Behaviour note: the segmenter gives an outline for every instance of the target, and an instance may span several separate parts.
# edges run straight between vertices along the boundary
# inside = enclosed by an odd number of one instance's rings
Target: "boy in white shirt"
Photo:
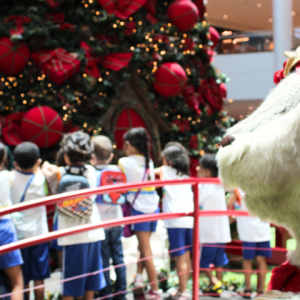
[[[121,239],[123,235],[123,227],[119,226],[105,229],[105,240],[102,241],[101,249],[104,269],[109,268],[110,264],[110,258],[112,258],[113,266],[124,265],[123,248]],[[111,140],[105,136],[98,136],[93,138],[91,142],[94,148],[90,162],[97,171],[110,170],[110,171],[121,172],[117,166],[109,165],[109,164],[113,158],[113,146]],[[97,201],[98,197],[97,196],[96,201],[101,217],[103,221],[123,218],[123,213],[120,205],[112,205]],[[125,300],[126,289],[127,285],[126,278],[126,266],[115,268],[116,277],[114,293],[125,292],[113,297],[113,300]],[[110,277],[110,270],[104,272],[106,283],[106,287],[99,292],[99,297],[107,296],[112,294],[112,289]]]
[[[22,291],[24,287],[22,271],[21,266],[23,263],[20,250],[18,249],[5,254],[0,256],[0,270],[4,270],[5,273],[9,280],[11,288],[12,295],[11,296],[11,300],[23,300],[23,294],[18,292]],[[6,215],[1,217],[0,218],[0,246],[7,245],[5,244],[16,242],[17,240],[15,228],[10,215]],[[1,209],[7,207],[11,205],[10,186],[10,176],[9,171],[0,171],[0,208]],[[3,166],[5,162],[6,156],[6,150],[4,145],[0,142],[0,170]]]
[[[46,196],[46,189],[45,178],[39,169],[41,162],[39,148],[34,144],[30,142],[25,142],[18,145],[14,151],[14,162],[15,170],[11,172],[11,196],[13,205],[21,202],[34,200]],[[35,286],[43,285],[45,279],[50,277],[49,268],[49,256],[48,243],[43,243],[37,245],[25,248],[21,250],[22,255],[24,262],[22,266],[25,286],[29,288],[29,282],[33,280]],[[41,206],[24,211],[20,214],[21,218],[16,222],[17,235],[19,240],[36,236],[42,234],[48,233],[48,226],[45,206]],[[35,300],[44,300],[44,288],[35,289]]]
[[[58,245],[63,246],[62,279],[66,279],[72,277],[101,270],[102,268],[101,242],[105,237],[103,229],[97,229],[81,233],[64,237],[58,239]],[[67,167],[57,167],[44,162],[43,171],[50,184],[52,192],[57,192],[60,179],[67,173],[73,175],[77,175],[82,174],[87,180],[91,188],[96,188],[96,173],[94,168],[89,165],[85,165],[85,162],[89,160],[93,149],[90,144],[90,135],[79,131],[65,135],[61,143],[61,147],[64,153],[64,157]],[[62,300],[68,300],[72,297],[77,298],[84,298],[86,300],[90,300],[94,298],[94,292],[104,288],[106,283],[102,272],[98,274],[64,282],[62,292]],[[93,196],[92,213],[90,217],[86,218],[72,218],[58,212],[58,230],[64,229],[85,224],[98,224],[102,221],[95,201],[95,196]]]
[[[248,216],[250,217],[236,217],[237,223],[237,228],[240,240],[242,241],[243,251],[243,268],[245,271],[245,280],[246,286],[242,296],[245,298],[251,298],[252,296],[251,278],[252,270],[252,261],[256,258],[258,270],[262,271],[257,274],[258,280],[257,291],[258,295],[264,293],[265,278],[267,269],[266,258],[272,257],[272,253],[270,245],[270,241],[271,237],[270,232],[270,224],[262,221],[257,217]],[[247,211],[244,198],[246,194],[241,189],[237,189],[231,193],[231,197],[227,205],[231,210],[234,204],[235,209]]]
[[[219,216],[215,217],[200,217],[200,244],[206,244],[207,246],[203,245],[201,252],[200,267],[208,269],[212,263],[218,269],[216,278],[209,269],[205,272],[209,278],[210,282],[209,286],[203,290],[203,293],[219,295],[222,291],[222,272],[223,266],[227,264],[228,262],[227,256],[225,252],[225,244],[231,241],[229,220],[227,216]],[[199,198],[200,210],[227,210],[225,195],[225,191],[222,185],[212,184],[199,184]],[[199,166],[197,168],[197,176],[202,178],[209,177],[218,177],[218,169],[215,155],[211,154],[202,157],[199,162]]]

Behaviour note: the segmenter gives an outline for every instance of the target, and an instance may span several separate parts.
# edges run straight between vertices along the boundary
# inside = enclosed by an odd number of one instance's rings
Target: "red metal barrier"
[[[115,220],[105,221],[95,225],[87,224],[53,232],[48,234],[26,239],[9,244],[0,247],[0,255],[14,250],[31,246],[59,238],[65,236],[100,228],[106,228],[135,223],[141,223],[147,221],[152,221],[162,219],[168,219],[189,216],[194,216],[193,247],[193,299],[198,299],[199,264],[199,205],[198,184],[222,184],[218,178],[190,178],[181,180],[171,180],[159,181],[161,180],[121,184],[87,189],[55,195],[17,204],[10,207],[0,209],[0,216],[40,206],[44,206],[79,197],[86,197],[98,194],[104,194],[113,191],[124,191],[131,189],[150,187],[162,187],[166,185],[177,185],[190,184],[193,186],[194,198],[194,212],[190,213],[169,213],[149,214],[141,216],[134,216]],[[201,216],[222,216],[226,215],[245,216],[249,216],[248,212],[230,210],[226,211],[201,211]]]

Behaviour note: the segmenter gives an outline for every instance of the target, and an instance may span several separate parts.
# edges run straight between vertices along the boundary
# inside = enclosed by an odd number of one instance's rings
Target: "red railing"
[[[0,247],[0,255],[14,250],[32,246],[41,243],[47,242],[58,238],[100,228],[108,228],[123,225],[153,221],[161,219],[169,219],[187,216],[194,216],[193,241],[193,299],[198,299],[199,265],[199,216],[222,216],[226,215],[245,216],[249,216],[248,212],[231,210],[225,211],[199,211],[199,203],[198,184],[222,184],[218,178],[191,178],[180,180],[169,180],[159,181],[161,180],[121,184],[95,188],[84,189],[79,191],[65,193],[46,197],[18,204],[8,207],[0,209],[0,217],[4,215],[33,208],[40,206],[45,206],[66,200],[72,199],[75,197],[86,197],[98,194],[103,194],[114,191],[124,191],[131,189],[150,187],[162,187],[166,185],[176,185],[191,184],[193,189],[194,197],[194,212],[188,213],[168,213],[150,214],[139,216],[133,216],[115,220],[104,221],[99,224],[87,224],[53,232],[43,235],[33,237],[5,245]]]

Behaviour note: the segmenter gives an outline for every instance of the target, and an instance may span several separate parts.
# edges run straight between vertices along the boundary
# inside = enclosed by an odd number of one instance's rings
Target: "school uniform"
[[[148,187],[144,188],[140,188],[140,192],[136,198],[137,189],[128,190],[126,200],[132,204],[135,199],[132,209],[132,216],[141,215],[153,213],[158,213],[159,211],[158,205],[159,201],[159,197],[156,192],[155,187]],[[153,162],[154,161],[150,160],[148,172],[145,177],[145,168],[148,168],[148,166],[145,167],[145,157],[141,155],[132,155],[120,159],[118,164],[122,171],[126,176],[127,182],[138,182],[143,180],[146,181],[149,175],[151,181],[155,179]],[[132,229],[135,231],[141,231],[154,232],[156,231],[157,221],[152,221],[132,225]]]
[[[17,241],[16,230],[15,232],[15,227],[11,218],[9,214],[4,216],[0,217],[0,246],[1,246]],[[11,182],[10,181],[10,175],[8,171],[0,171],[0,209],[11,205],[10,186]],[[15,250],[6,254],[0,255],[0,269],[4,269],[13,267],[19,265],[23,264],[23,259],[22,259],[20,250]]]
[[[237,228],[240,240],[242,241],[243,251],[243,258],[246,259],[253,260],[257,256],[272,257],[272,253],[270,243],[271,236],[270,231],[270,224],[266,222],[261,221],[258,217],[248,216],[250,217],[237,217]],[[240,210],[247,211],[246,205],[244,200],[245,194],[240,188],[236,192],[241,203],[235,203],[235,209]]]
[[[109,268],[110,264],[110,259],[111,257],[114,266],[124,264],[123,248],[121,239],[123,235],[123,227],[121,226],[105,229],[105,239],[102,241],[101,250],[103,262],[103,268],[105,269]],[[97,206],[101,216],[101,220],[103,221],[119,219],[123,218],[123,214],[122,210],[121,205],[112,205],[103,203],[96,200]],[[126,290],[127,286],[126,275],[126,266],[122,266],[115,269],[116,277],[115,286],[114,284],[115,290],[114,288],[115,293],[121,292]],[[106,286],[99,293],[99,297],[107,296],[112,294],[112,288],[110,276],[110,272],[108,269],[104,274],[106,282]],[[109,165],[96,165],[94,169],[101,171],[105,169],[112,171],[120,172],[120,170],[117,166]],[[126,292],[116,296],[112,298],[115,300],[124,300],[127,298],[125,296]],[[99,185],[99,181],[97,184]],[[106,298],[109,300],[110,298]]]
[[[62,272],[62,280],[84,274],[98,271],[102,269],[101,242],[105,237],[104,231],[101,227],[100,229],[92,230],[77,234],[64,237],[58,239],[58,245],[63,247]],[[97,274],[69,281],[63,283],[62,294],[63,296],[83,297],[85,292],[89,290],[94,291],[99,290],[105,287],[106,283],[102,272]],[[92,214],[89,218],[73,219],[58,213],[57,222],[59,230],[65,229],[85,224],[97,224],[101,223],[101,218],[95,202],[95,196],[92,196],[93,202]],[[86,177],[91,188],[96,187],[96,174],[95,170],[92,166],[86,165],[83,175]],[[57,192],[58,184],[58,177],[61,178],[66,174],[66,169],[62,166],[59,170],[59,176],[56,174],[47,178],[53,192]]]
[[[191,251],[193,242],[193,217],[182,217],[179,218],[164,220],[165,226],[167,228],[170,246],[170,253],[171,257],[175,257],[183,255],[187,251]],[[190,184],[184,185],[167,185],[163,187],[163,212],[178,213],[186,212],[187,213],[193,212],[194,209],[192,188]],[[185,179],[190,177],[186,175],[179,175],[176,169],[169,166],[162,166],[160,169],[160,177],[162,180]]]
[[[35,174],[16,171],[11,171],[11,197],[13,205],[21,202],[25,202],[45,197],[46,191],[45,177],[39,172]],[[22,256],[24,261],[22,268],[25,284],[28,284],[32,280],[43,280],[50,277],[49,266],[49,254],[48,243],[43,243],[37,245],[21,249]],[[20,213],[20,217],[17,222],[15,222],[17,234],[19,240],[33,237],[39,235],[48,233],[48,226],[45,206],[40,206],[35,208],[23,211]]]
[[[208,217],[200,217],[199,223],[200,229],[200,243],[203,245],[201,251],[200,268],[209,268],[210,264],[220,267],[225,265],[229,262],[225,250],[225,244],[231,241],[229,220],[227,216],[212,216]],[[199,198],[200,210],[227,210],[224,188],[220,185],[212,184],[199,184]]]

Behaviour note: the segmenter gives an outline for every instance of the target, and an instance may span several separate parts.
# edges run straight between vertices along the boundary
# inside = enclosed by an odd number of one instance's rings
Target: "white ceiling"
[[[264,30],[272,30],[272,23],[268,20],[272,18],[272,0],[207,0],[208,21],[212,26],[230,29],[247,31]],[[293,11],[296,13],[293,17],[294,27],[300,27],[300,0],[293,0]]]

